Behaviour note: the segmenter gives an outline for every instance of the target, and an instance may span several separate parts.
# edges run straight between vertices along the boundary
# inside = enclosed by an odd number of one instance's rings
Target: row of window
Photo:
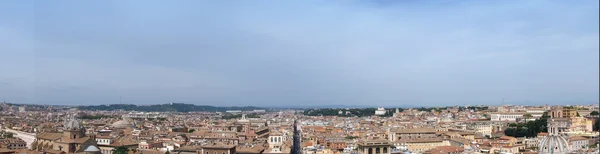
[[[281,142],[281,137],[270,137],[270,141],[273,142]]]

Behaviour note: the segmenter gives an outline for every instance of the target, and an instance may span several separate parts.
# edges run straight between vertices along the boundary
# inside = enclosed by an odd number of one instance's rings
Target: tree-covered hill
[[[121,104],[102,105],[86,106],[78,106],[77,108],[81,110],[98,110],[111,111],[118,110],[133,111],[156,112],[194,112],[198,111],[219,112],[223,112],[229,110],[240,110],[244,111],[253,110],[264,109],[262,108],[249,106],[243,107],[219,107],[204,105],[198,105],[179,103],[171,103],[169,104],[145,105]]]

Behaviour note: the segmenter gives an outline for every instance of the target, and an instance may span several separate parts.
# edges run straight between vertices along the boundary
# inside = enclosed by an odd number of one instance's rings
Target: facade
[[[265,150],[264,153],[270,153],[285,154],[289,154],[291,151],[291,149],[284,143],[286,140],[282,133],[276,132],[274,132],[269,136],[267,142],[269,146],[268,149]]]
[[[593,124],[592,120],[586,119],[588,118],[578,117],[573,117],[569,119],[571,120],[571,122],[568,131],[572,133],[577,133],[592,132],[593,130]]]
[[[435,129],[425,128],[414,128],[412,129],[394,129],[390,130],[388,136],[389,136],[389,140],[393,142],[394,141],[410,139],[432,138],[434,138],[438,137],[438,136]]]
[[[576,110],[574,109],[563,109],[562,116],[562,117],[567,118],[572,118],[577,117],[578,114]]]
[[[0,147],[5,148],[12,150],[21,149],[25,149],[27,148],[26,144],[27,144],[24,140],[17,138],[13,138],[9,139],[0,139]]]
[[[490,120],[493,121],[502,121],[511,122],[515,122],[519,119],[524,119],[524,115],[529,114],[533,117],[531,118],[538,118],[542,116],[544,114],[535,112],[534,113],[522,112],[496,112],[490,114]]]
[[[581,150],[586,148],[589,144],[589,140],[587,138],[578,136],[574,136],[576,137],[570,137],[569,140],[571,146],[571,150]]]
[[[386,110],[382,107],[380,107],[375,111],[375,115],[385,115],[386,114]]]
[[[201,146],[203,147],[196,153],[201,154],[235,154],[236,152],[236,146],[234,145],[228,145],[216,144],[214,144],[212,145]]]
[[[442,146],[451,146],[451,145],[450,141],[442,139],[443,138],[424,138],[422,139],[402,140],[397,141],[393,143],[394,146],[399,149],[407,150],[413,152],[421,153],[426,151],[432,149]]]
[[[381,139],[377,140],[364,140],[358,143],[358,149],[359,153],[364,154],[390,154],[391,146],[389,142],[386,140]]]

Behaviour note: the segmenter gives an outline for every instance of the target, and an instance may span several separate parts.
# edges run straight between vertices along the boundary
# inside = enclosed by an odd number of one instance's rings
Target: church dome
[[[99,148],[93,145],[91,145],[87,147],[84,151],[85,152],[100,152]]]
[[[113,127],[116,128],[122,129],[126,128],[130,128],[133,127],[133,124],[132,124],[125,120],[122,120],[118,121],[112,124]]]
[[[538,147],[539,147],[538,153],[548,153],[561,154],[565,154],[569,152],[569,147],[568,142],[563,136],[557,135],[551,135],[544,137],[541,141]]]
[[[67,130],[78,130],[82,128],[82,126],[81,122],[75,119],[72,119],[68,121],[64,124],[64,128]]]

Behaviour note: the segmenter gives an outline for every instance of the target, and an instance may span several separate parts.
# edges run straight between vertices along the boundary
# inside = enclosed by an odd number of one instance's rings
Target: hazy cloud
[[[101,104],[118,103],[120,95],[124,103],[141,104],[175,102],[217,105],[307,105],[330,104],[379,105],[425,104],[434,105],[479,104],[498,104],[504,97],[509,103],[566,104],[598,102],[599,92],[598,1],[408,1],[214,1],[210,2],[190,1],[143,1],[22,1],[0,6],[0,26],[0,99],[21,103],[72,104]]]

